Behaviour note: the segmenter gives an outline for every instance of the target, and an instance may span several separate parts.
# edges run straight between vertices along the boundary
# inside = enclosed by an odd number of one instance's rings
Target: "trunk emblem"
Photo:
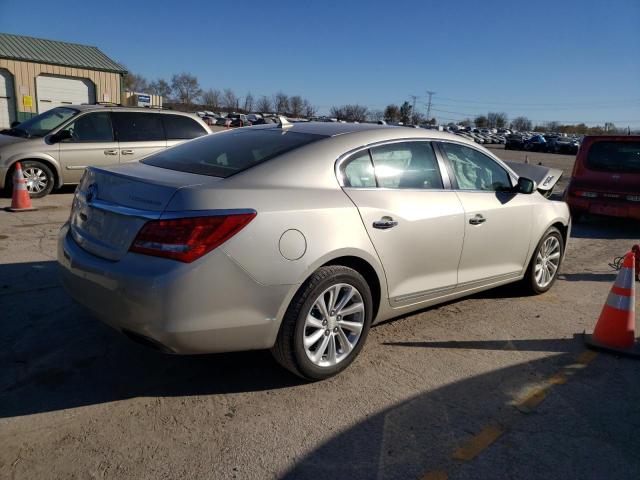
[[[97,196],[98,192],[98,188],[96,184],[94,183],[88,187],[86,197],[87,203],[91,203]]]

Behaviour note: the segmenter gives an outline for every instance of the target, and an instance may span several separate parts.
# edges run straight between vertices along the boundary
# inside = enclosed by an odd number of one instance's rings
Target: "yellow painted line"
[[[504,433],[504,429],[500,425],[487,426],[481,431],[466,442],[452,454],[452,459],[468,461],[473,459],[494,442]]]
[[[420,480],[448,480],[448,476],[446,472],[441,470],[436,470],[438,471],[433,471],[428,473],[422,477],[421,478]]]
[[[532,410],[536,407],[546,398],[550,387],[546,386],[535,390],[527,396],[515,404],[516,408],[527,413]]]
[[[577,361],[580,364],[584,365],[588,365],[591,361],[597,357],[598,353],[594,351],[590,350],[586,350],[579,355]]]
[[[565,374],[561,372],[559,372],[552,376],[548,379],[548,382],[553,385],[561,385],[566,383],[567,382],[567,378]]]

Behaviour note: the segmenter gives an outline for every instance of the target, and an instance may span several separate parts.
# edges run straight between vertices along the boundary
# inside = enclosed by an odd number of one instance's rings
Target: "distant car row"
[[[508,136],[505,145],[505,149],[510,150],[522,150],[542,152],[571,154],[575,155],[578,152],[582,139],[578,137],[561,136],[556,134],[543,134],[527,132],[523,133],[515,133]]]
[[[210,111],[200,111],[195,113],[207,124],[211,126],[240,127],[273,123],[277,123],[277,119],[273,115],[269,115],[256,113],[245,114],[235,113],[223,113],[217,114]]]

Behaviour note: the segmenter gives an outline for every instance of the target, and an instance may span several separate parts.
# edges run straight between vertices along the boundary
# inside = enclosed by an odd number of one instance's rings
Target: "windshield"
[[[78,110],[64,107],[57,107],[34,117],[12,128],[1,132],[4,134],[28,138],[33,137],[40,137],[44,136],[78,113]]]
[[[640,142],[626,142],[601,141],[593,144],[589,150],[587,161],[587,165],[589,169],[630,173],[640,173]]]
[[[290,132],[280,129],[241,129],[228,133],[211,135],[202,137],[163,151],[144,159],[142,163],[168,169],[225,178],[246,169],[294,149],[326,137],[320,135],[294,132]]]

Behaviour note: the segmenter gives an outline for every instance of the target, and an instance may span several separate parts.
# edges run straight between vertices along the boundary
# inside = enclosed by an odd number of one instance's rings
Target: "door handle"
[[[104,150],[104,154],[107,155],[118,155],[118,150]]]
[[[398,222],[393,220],[391,217],[386,216],[384,217],[383,217],[379,220],[373,222],[373,227],[377,229],[389,229],[398,225]]]
[[[482,217],[484,216],[480,214],[476,214],[475,216],[468,220],[471,225],[479,225],[485,222],[486,222],[486,218]]]
[[[126,155],[132,155],[134,152],[134,150],[130,149],[123,149],[122,151],[121,149],[121,154]]]

